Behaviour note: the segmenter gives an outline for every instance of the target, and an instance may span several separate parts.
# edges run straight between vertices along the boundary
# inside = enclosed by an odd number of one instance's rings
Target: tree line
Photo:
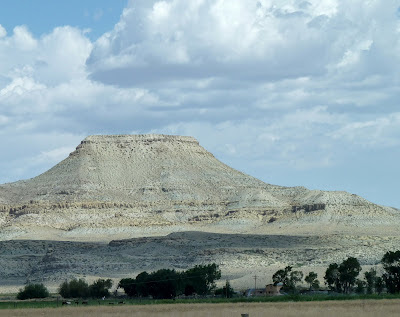
[[[170,299],[183,294],[189,296],[195,294],[199,295],[216,294],[231,298],[234,292],[228,281],[221,289],[216,289],[215,281],[221,278],[221,272],[218,265],[214,263],[207,265],[198,265],[185,271],[179,272],[173,269],[162,269],[149,273],[145,271],[139,274],[134,278],[124,278],[119,281],[118,288],[122,288],[129,297],[151,297],[155,299]],[[361,266],[357,258],[350,257],[339,263],[331,263],[325,271],[324,281],[330,291],[338,293],[348,294],[353,292],[370,294],[386,292],[391,293],[400,293],[400,250],[386,252],[382,258],[381,262],[384,272],[379,276],[375,267],[365,272],[363,279],[359,278]],[[99,279],[89,285],[84,279],[74,279],[61,283],[57,292],[64,298],[100,298],[109,296],[112,283],[111,279]],[[289,293],[296,293],[299,289],[298,284],[303,281],[304,274],[300,271],[294,270],[292,266],[288,266],[274,273],[272,277],[274,284],[283,283],[282,291]],[[39,298],[49,297],[48,289],[42,284],[28,284],[16,294],[18,299]],[[320,288],[320,284],[317,273],[311,271],[304,279],[310,290],[316,290]]]
[[[210,264],[208,265],[197,265],[192,268],[182,272],[178,272],[173,269],[162,269],[149,273],[145,271],[137,275],[136,278],[124,278],[119,281],[117,288],[122,288],[128,297],[151,297],[155,299],[171,299],[181,294],[190,295],[195,294],[204,295],[208,294],[215,289],[215,281],[221,277],[221,272],[217,264]],[[62,282],[59,288],[59,294],[64,298],[97,298],[108,297],[110,294],[109,290],[112,286],[112,282],[110,279],[106,280],[100,279],[90,285],[83,279]]]
[[[216,290],[216,286],[215,281],[221,278],[221,272],[218,265],[214,263],[206,265],[197,265],[185,271],[179,272],[173,269],[162,269],[149,273],[145,271],[137,275],[136,278],[127,278],[121,279],[116,288],[122,288],[129,297],[151,297],[155,299],[172,299],[181,294],[190,295],[196,294],[201,295],[206,295]],[[112,279],[98,279],[89,285],[84,279],[75,279],[62,282],[58,289],[58,293],[64,298],[105,298],[110,296],[110,290],[112,286]],[[16,294],[18,299],[42,298],[48,297],[49,293],[46,287],[42,284],[28,284]],[[227,289],[223,288],[219,291],[231,296],[233,291],[228,282]]]
[[[58,291],[60,295],[64,298],[101,298],[110,296],[110,290],[112,286],[112,279],[99,279],[94,282],[90,285],[83,279],[73,279],[70,281],[66,281],[62,283],[59,287]]]
[[[209,294],[216,288],[215,281],[221,278],[221,272],[218,265],[214,263],[207,265],[198,265],[185,271],[178,272],[173,269],[161,269],[151,273],[143,272],[137,275],[136,278],[125,278],[119,281],[118,287],[123,288],[126,294],[130,297],[146,297],[150,296],[156,299],[170,299],[182,294],[189,296],[194,294],[203,295]]]
[[[75,278],[69,281],[65,281],[59,286],[58,293],[64,298],[99,298],[111,296],[109,291],[112,286],[112,279],[99,279],[89,285],[84,279],[77,279]],[[23,300],[27,299],[38,298],[44,298],[49,297],[49,292],[47,288],[42,284],[28,284],[22,289],[20,289],[17,295],[17,299]]]
[[[400,293],[400,250],[398,251],[389,251],[385,253],[381,261],[384,272],[381,276],[378,276],[376,269],[372,268],[368,271],[364,272],[364,279],[360,279],[359,275],[361,271],[361,266],[357,258],[353,257],[349,257],[339,264],[333,263],[329,265],[325,272],[324,279],[329,290],[339,293],[348,294],[354,292],[371,294],[376,293],[381,294],[385,289],[389,293]],[[303,272],[294,270],[292,266],[288,266],[283,269],[279,270],[272,276],[275,286],[279,283],[283,284],[282,289],[284,292],[293,293],[298,291],[297,285],[303,280]],[[309,290],[317,290],[320,286],[317,273],[311,271],[304,279],[309,286]]]

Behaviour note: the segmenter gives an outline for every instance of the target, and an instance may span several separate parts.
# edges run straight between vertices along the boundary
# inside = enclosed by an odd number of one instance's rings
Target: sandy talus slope
[[[386,231],[394,232],[400,223],[398,210],[373,204],[358,196],[343,192],[310,191],[303,187],[286,187],[271,185],[233,169],[219,161],[192,137],[160,135],[118,135],[114,136],[89,136],[64,160],[48,171],[32,179],[0,185],[0,239],[38,239],[96,241],[109,241],[113,239],[166,234],[173,232],[192,230],[228,233],[291,233],[306,234],[322,232],[334,233],[358,230],[363,233],[366,229],[378,232],[383,225]]]

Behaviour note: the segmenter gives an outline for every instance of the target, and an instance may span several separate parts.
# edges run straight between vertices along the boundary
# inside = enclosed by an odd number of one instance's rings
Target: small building
[[[248,297],[252,297],[265,296],[265,288],[259,288],[255,289],[254,288],[250,289],[247,289],[245,293],[245,296]]]
[[[279,283],[276,285],[272,284],[268,284],[265,288],[249,289],[246,290],[245,295],[247,297],[251,297],[270,296],[277,296],[284,295],[280,293],[281,288],[283,287],[283,283]]]
[[[280,291],[283,286],[283,284],[281,283],[276,284],[278,285],[270,284],[266,285],[265,294],[267,296],[276,296],[283,295],[280,292]]]

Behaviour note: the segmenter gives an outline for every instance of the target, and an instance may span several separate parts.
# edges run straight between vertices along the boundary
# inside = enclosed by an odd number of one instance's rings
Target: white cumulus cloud
[[[7,34],[7,32],[5,28],[0,24],[0,38],[2,38],[6,36]]]
[[[305,185],[313,188],[346,189],[351,191],[368,192],[368,183],[361,172],[355,178],[352,173],[362,168],[384,175],[375,183],[383,188],[393,183],[399,157],[398,142],[400,135],[399,115],[400,23],[397,4],[393,1],[297,0],[257,0],[239,1],[217,0],[133,0],[128,2],[117,24],[93,43],[84,30],[69,26],[60,26],[36,38],[29,30],[29,26],[19,26],[8,32],[0,25],[0,143],[10,150],[0,157],[0,182],[33,176],[51,166],[88,134],[145,132],[188,134],[197,137],[204,146],[225,162],[268,182],[286,185]],[[389,197],[382,190],[382,201]]]

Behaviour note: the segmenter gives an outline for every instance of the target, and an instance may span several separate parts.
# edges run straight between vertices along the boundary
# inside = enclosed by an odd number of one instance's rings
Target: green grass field
[[[123,299],[124,305],[148,305],[171,304],[202,304],[235,303],[252,303],[254,302],[261,303],[296,302],[329,301],[364,300],[373,300],[396,299],[400,299],[400,294],[384,294],[380,295],[373,294],[369,295],[291,295],[271,297],[260,297],[248,298],[244,297],[232,298],[227,299],[223,298],[191,299],[162,300],[136,299]],[[54,308],[62,306],[63,299],[51,298],[53,299],[37,300],[27,300],[23,301],[17,300],[6,300],[0,301],[0,309],[13,309],[36,308]],[[122,299],[108,299],[104,300],[87,300],[87,305],[82,305],[82,300],[80,300],[78,305],[71,299],[71,306],[107,306],[116,305],[121,306],[119,303]]]

